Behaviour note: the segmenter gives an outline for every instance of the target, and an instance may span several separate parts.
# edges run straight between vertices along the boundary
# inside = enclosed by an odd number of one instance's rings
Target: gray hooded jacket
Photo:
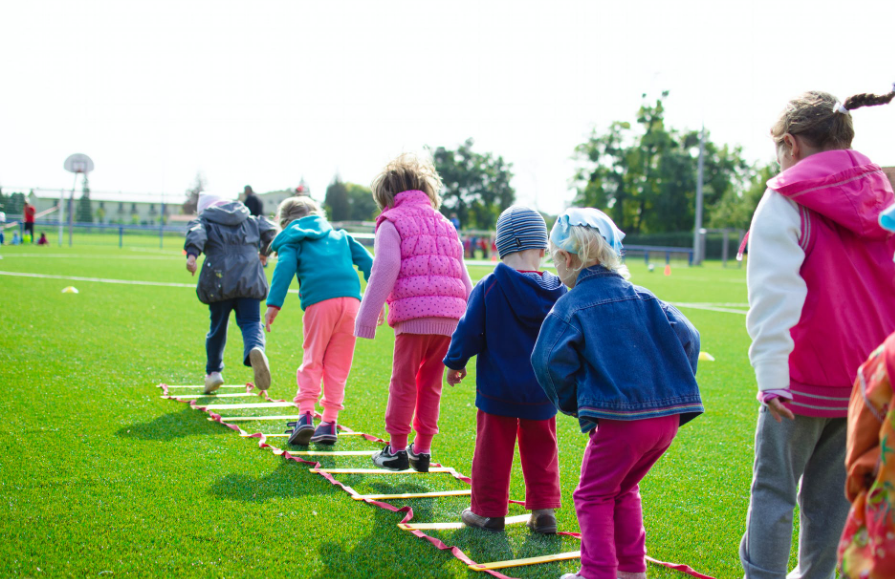
[[[242,203],[235,201],[222,205],[210,207],[204,211],[198,219],[189,223],[184,249],[189,254],[197,256],[204,252],[206,256],[202,266],[196,291],[200,301],[206,304],[236,298],[266,299],[268,291],[268,283],[258,256],[259,250],[267,248],[277,233],[274,224],[265,217],[253,217]]]

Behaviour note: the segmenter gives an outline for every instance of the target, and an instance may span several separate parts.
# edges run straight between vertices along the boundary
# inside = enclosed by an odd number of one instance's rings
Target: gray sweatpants
[[[791,548],[793,512],[797,499],[800,510],[800,528],[797,567],[788,575],[789,579],[829,579],[834,577],[837,561],[837,547],[850,507],[844,493],[845,486],[846,418],[818,418],[796,415],[794,420],[784,419],[778,424],[766,407],[762,406],[759,414],[755,443],[755,463],[746,531],[740,544],[740,556],[746,579],[782,579],[786,577]]]

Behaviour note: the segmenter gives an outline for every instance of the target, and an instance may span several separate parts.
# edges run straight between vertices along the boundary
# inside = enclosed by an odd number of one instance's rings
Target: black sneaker
[[[431,459],[431,453],[415,453],[413,443],[411,443],[407,452],[410,465],[415,471],[424,473],[429,471]]]
[[[288,445],[308,445],[315,430],[313,418],[311,413],[307,412],[301,416],[300,420],[296,424],[288,440]]]
[[[387,470],[396,471],[401,471],[409,469],[409,464],[407,451],[392,452],[390,445],[387,445],[384,449],[373,455],[372,460],[376,466]]]
[[[505,517],[485,517],[475,514],[470,508],[466,508],[461,513],[461,520],[467,527],[480,529],[493,532],[499,532],[504,530],[505,524]]]
[[[323,422],[317,427],[310,439],[311,442],[331,445],[337,443],[337,429],[335,421],[331,423]]]

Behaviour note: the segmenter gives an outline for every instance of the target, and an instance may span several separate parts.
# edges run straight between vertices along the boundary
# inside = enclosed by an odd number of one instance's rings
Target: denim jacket
[[[583,433],[592,430],[600,418],[628,421],[679,414],[682,425],[704,412],[695,376],[700,345],[698,332],[676,308],[659,300],[648,290],[631,284],[618,274],[600,266],[583,269],[578,277],[576,287],[559,299],[543,323],[531,359],[539,384],[560,411],[578,418]]]

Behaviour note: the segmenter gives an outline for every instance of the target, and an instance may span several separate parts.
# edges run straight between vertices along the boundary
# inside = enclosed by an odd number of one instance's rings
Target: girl
[[[798,565],[791,577],[831,578],[836,568],[836,547],[850,506],[842,493],[845,484],[846,418],[849,398],[858,367],[895,326],[895,267],[892,262],[895,240],[876,223],[881,210],[893,203],[893,190],[878,165],[850,148],[854,133],[850,111],[863,106],[887,103],[895,96],[895,90],[884,97],[865,94],[853,96],[841,103],[826,92],[808,92],[790,100],[771,130],[782,172],[771,180],[752,220],[747,278],[750,307],[746,322],[751,339],[750,358],[755,370],[761,405],[756,432],[754,469],[750,505],[739,555],[747,578],[784,578],[790,554],[793,510],[798,499],[801,514]]]
[[[439,212],[441,180],[431,161],[424,161],[411,154],[404,154],[388,164],[372,183],[372,196],[382,212],[376,222],[373,269],[357,319],[355,336],[374,339],[378,318],[381,325],[384,302],[389,303],[388,322],[396,334],[392,372],[385,421],[391,442],[372,459],[375,465],[388,470],[404,470],[411,466],[419,472],[428,472],[431,456],[431,444],[437,428],[445,356],[453,333],[466,308],[466,304],[472,285],[462,257],[463,249],[455,227]],[[417,435],[408,449],[411,418]]]
[[[581,430],[591,436],[583,458],[579,485],[573,495],[582,537],[581,568],[578,574],[565,574],[562,579],[583,578],[594,579],[645,578],[645,537],[638,484],[671,444],[680,426],[704,412],[695,376],[699,347],[699,333],[679,311],[626,280],[627,271],[620,261],[622,233],[605,213],[588,208],[567,210],[557,221],[550,235],[550,249],[559,277],[572,290],[557,301],[542,325],[531,360],[539,384],[558,410],[578,418]]]
[[[264,336],[260,321],[260,301],[267,296],[268,284],[263,271],[259,250],[268,245],[275,235],[275,226],[264,217],[253,218],[242,203],[203,193],[198,200],[198,219],[189,223],[184,249],[187,255],[186,269],[194,276],[197,269],[197,257],[204,251],[206,255],[197,287],[197,296],[202,303],[208,304],[211,317],[211,326],[206,338],[207,361],[204,393],[209,394],[223,385],[223,354],[231,310],[236,312],[236,319],[242,333],[244,345],[244,364],[253,368],[255,386],[262,390],[268,389],[270,382],[270,370],[264,351]]]
[[[296,376],[298,389],[294,402],[298,405],[301,416],[288,439],[289,444],[306,445],[310,442],[333,444],[338,440],[336,426],[339,411],[343,409],[344,391],[352,361],[355,343],[354,326],[360,302],[360,283],[354,265],[363,272],[365,279],[370,277],[372,255],[351,236],[342,230],[333,230],[315,201],[307,197],[291,197],[281,202],[276,216],[282,231],[276,237],[270,247],[278,256],[265,316],[266,327],[269,331],[282,306],[293,277],[298,276],[301,308],[305,311],[303,322],[303,359]],[[323,414],[321,424],[315,428],[313,414],[321,392],[321,378],[324,385]]]

